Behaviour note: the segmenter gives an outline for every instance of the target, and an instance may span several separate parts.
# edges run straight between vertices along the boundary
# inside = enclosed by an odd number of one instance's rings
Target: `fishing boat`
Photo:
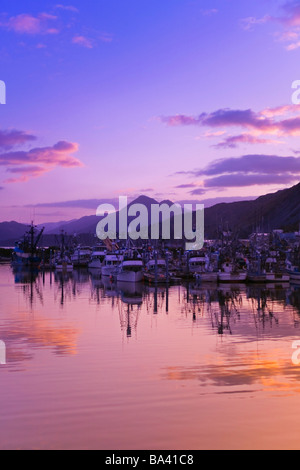
[[[289,261],[288,260],[286,264],[287,268],[287,273],[290,277],[290,281],[293,282],[299,282],[300,284],[300,270],[299,266],[295,266]]]
[[[68,251],[66,247],[66,235],[63,230],[61,233],[60,240],[60,250],[54,261],[55,270],[58,272],[72,272],[73,270],[73,264],[68,254]]]
[[[68,256],[64,255],[66,256],[61,257],[55,261],[55,270],[58,272],[72,272],[73,270],[73,264],[68,257]]]
[[[248,272],[239,270],[237,266],[234,264],[230,262],[226,262],[222,264],[222,268],[220,272],[218,274],[218,278],[219,282],[227,282],[231,283],[242,282],[246,281],[247,277],[247,273]]]
[[[78,246],[75,251],[71,258],[71,262],[73,263],[74,267],[80,267],[84,268],[88,267],[90,261],[91,255],[91,248],[89,247],[84,247]]]
[[[149,282],[153,282],[160,283],[164,284],[168,282],[168,278],[167,267],[166,261],[163,259],[150,259],[146,265],[146,270],[144,274],[144,279]]]
[[[266,273],[266,282],[275,283],[289,283],[291,277],[289,273],[284,273],[277,272],[273,273]],[[299,279],[300,281],[300,276]]]
[[[92,253],[90,261],[88,264],[89,269],[96,270],[102,269],[103,263],[105,259],[106,253],[106,247],[104,246],[97,246],[92,249]]]
[[[255,283],[289,283],[290,279],[290,274],[281,270],[278,261],[277,257],[268,257],[264,263],[264,270],[262,267],[260,259],[253,264],[255,270],[249,271],[247,278],[248,282]]]
[[[122,252],[118,251],[119,252],[115,252],[107,253],[105,257],[103,266],[102,267],[102,276],[106,277],[115,276],[117,275],[119,266],[123,262],[124,258],[124,256]]]
[[[197,281],[206,282],[218,282],[218,272],[214,272],[213,267],[211,266],[209,257],[206,254],[205,256],[193,257],[189,259],[189,272],[195,277]]]
[[[142,281],[144,277],[143,267],[143,263],[142,260],[132,259],[125,259],[121,262],[117,275],[117,281],[120,282],[124,282],[137,283]]]
[[[38,232],[36,226],[32,223],[29,229],[25,234],[22,240],[16,243],[15,246],[12,258],[12,264],[14,267],[27,268],[36,268],[40,266],[42,260],[37,251],[37,247],[40,240],[44,231],[44,228]]]

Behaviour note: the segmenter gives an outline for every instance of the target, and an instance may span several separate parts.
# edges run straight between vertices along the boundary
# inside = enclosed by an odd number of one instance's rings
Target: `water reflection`
[[[220,285],[192,283],[185,285],[169,287],[155,286],[146,286],[142,284],[118,283],[107,277],[101,277],[101,271],[78,270],[68,273],[45,273],[37,271],[19,271],[13,270],[14,280],[17,289],[22,291],[25,299],[32,305],[38,302],[44,305],[43,290],[50,290],[54,286],[54,299],[62,308],[67,304],[77,299],[84,298],[91,304],[95,303],[99,305],[106,303],[110,298],[112,306],[123,304],[131,307],[144,305],[147,312],[157,314],[163,311],[169,312],[169,301],[170,291],[178,293],[178,303],[185,314],[191,314],[193,321],[197,322],[200,318],[206,317],[210,318],[212,328],[220,335],[229,334],[234,334],[232,327],[240,321],[241,310],[246,309],[253,316],[255,327],[278,326],[280,322],[278,312],[292,306],[294,327],[299,327],[300,315],[300,286],[286,285],[252,285],[248,286],[244,284]]]
[[[107,306],[118,311],[122,337],[129,339],[137,335],[140,314],[154,315],[174,313],[174,304],[169,299],[174,298],[177,306],[187,322],[191,320],[194,328],[210,325],[210,330],[219,336],[242,336],[248,340],[255,341],[262,334],[269,334],[273,337],[284,337],[290,328],[299,329],[300,321],[300,286],[255,285],[247,286],[243,284],[227,285],[219,285],[191,283],[187,285],[168,287],[139,285],[112,282],[108,277],[102,278],[100,271],[80,270],[68,273],[59,273],[31,271],[19,271],[13,270],[15,288],[22,293],[26,304],[32,311],[39,306],[47,308],[50,303],[57,309],[63,310],[77,305],[79,299],[86,308],[94,305],[101,309],[101,306]],[[50,326],[51,319],[39,319],[37,312],[32,326],[25,322],[29,319],[23,316],[20,325],[20,318],[14,313],[12,322],[13,327],[9,326],[9,333],[1,328],[2,339],[7,339],[9,343],[26,341],[27,345],[52,346],[56,354],[76,354],[76,343],[79,336],[78,324],[72,326],[72,318],[69,319],[70,325],[66,326],[56,325]],[[29,359],[32,353],[21,351],[18,360]],[[289,308],[289,323],[281,314]],[[10,354],[12,361],[17,360],[19,354],[15,352]]]
[[[111,282],[110,278],[102,278],[100,272],[82,270],[71,273],[31,272],[18,272],[2,266],[0,270],[0,337],[7,345],[7,365],[0,368],[6,418],[0,437],[3,447],[24,446],[25,435],[27,448],[51,446],[97,448],[158,448],[162,441],[165,448],[196,448],[202,444],[209,448],[230,438],[232,442],[239,441],[241,448],[250,442],[261,445],[271,428],[280,443],[288,447],[287,429],[298,432],[294,411],[300,404],[300,368],[291,364],[292,342],[299,337],[300,313],[300,288],[292,285],[218,285],[193,283],[175,286],[135,285]],[[43,442],[39,441],[39,429],[43,429]],[[274,414],[274,399],[278,407]],[[237,429],[230,427],[234,421]],[[257,434],[256,429],[265,431]]]
[[[130,284],[122,282],[117,282],[117,288],[120,293],[121,301],[119,305],[119,309],[120,323],[122,332],[126,333],[126,337],[129,338],[132,336],[133,331],[136,332],[138,323],[139,316],[141,311],[141,307],[143,302],[143,288],[142,284]]]

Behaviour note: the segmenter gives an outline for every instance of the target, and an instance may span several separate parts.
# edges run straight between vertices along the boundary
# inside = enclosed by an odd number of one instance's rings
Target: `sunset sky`
[[[292,83],[300,78],[300,1],[253,0],[249,2],[238,0],[76,0],[65,3],[31,0],[2,0],[0,16],[0,79],[7,84],[7,104],[0,106],[0,220],[14,220],[27,223],[34,217],[36,223],[66,220],[96,213],[97,201],[115,199],[120,195],[133,197],[144,194],[159,200],[187,201],[212,203],[242,198],[251,198],[294,185],[300,181],[300,107],[292,103]]]

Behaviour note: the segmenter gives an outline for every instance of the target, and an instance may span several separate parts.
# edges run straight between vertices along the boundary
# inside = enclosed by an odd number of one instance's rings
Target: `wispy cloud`
[[[242,19],[241,22],[242,27],[246,30],[253,30],[256,25],[260,25],[271,22],[275,24],[280,25],[283,30],[275,33],[275,38],[280,41],[287,43],[286,48],[288,51],[292,51],[300,47],[300,1],[298,0],[285,2],[281,6],[278,15],[271,15],[267,14],[260,18],[254,17],[250,17]]]
[[[23,131],[15,130],[0,130],[0,148],[7,150],[8,150],[16,146],[31,142],[36,140],[36,136],[27,133]]]
[[[25,207],[48,208],[74,208],[87,209],[96,210],[99,205],[104,204],[111,204],[118,208],[119,202],[119,198],[104,198],[102,199],[97,199],[75,200],[63,201],[47,203],[41,203],[33,205],[28,205]]]
[[[216,14],[220,11],[218,9],[214,8],[210,9],[203,9],[201,10],[201,14],[204,16],[211,16]]]
[[[228,158],[217,160],[213,162],[205,168],[194,170],[187,172],[196,182],[192,183],[198,186],[189,193],[192,195],[202,195],[208,190],[214,189],[216,190],[230,188],[236,188],[264,185],[284,185],[296,182],[300,180],[300,157],[288,156],[284,157],[275,155],[256,154],[252,154],[234,158]]]
[[[277,144],[283,142],[269,138],[259,138],[259,136],[296,137],[300,136],[300,118],[299,116],[300,106],[292,105],[294,106],[287,105],[274,108],[268,108],[258,112],[248,109],[246,110],[220,109],[210,113],[202,113],[197,116],[192,116],[180,114],[166,117],[161,117],[160,121],[171,127],[188,126],[194,126],[207,127],[213,129],[217,128],[222,129],[220,132],[210,132],[203,135],[209,137],[216,137],[219,135],[223,135],[226,130],[232,128],[239,128],[247,131],[246,132],[235,136],[230,136],[224,139],[217,147],[222,148],[235,148],[239,143],[250,144]]]
[[[267,139],[259,138],[253,135],[249,134],[240,134],[242,135],[234,136],[230,136],[226,138],[221,142],[212,147],[224,149],[229,148],[234,148],[238,147],[239,144],[272,144],[278,143],[282,144],[283,142],[279,141],[275,141],[271,139]]]
[[[175,189],[188,189],[196,187],[196,184],[192,183],[188,184],[182,184],[175,187]]]
[[[263,186],[276,184],[277,185],[291,184],[299,179],[295,175],[289,174],[279,175],[259,174],[252,175],[241,173],[226,175],[219,176],[206,180],[204,184],[205,188],[236,188],[263,185]]]
[[[80,35],[77,35],[73,37],[72,42],[74,44],[81,46],[85,48],[91,49],[95,46],[93,46],[93,41],[90,39],[84,36]]]
[[[11,167],[6,170],[9,173],[15,174],[19,175],[19,176],[12,178],[10,178],[4,181],[6,183],[15,183],[26,182],[30,179],[39,177],[43,175],[47,171],[46,168],[42,167],[34,166],[25,166],[21,167]]]
[[[300,157],[288,156],[284,157],[275,155],[253,154],[245,155],[238,158],[227,158],[214,161],[204,169],[194,171],[194,174],[198,176],[203,175],[209,176],[230,173],[241,173],[239,172],[258,174],[282,174],[289,173],[300,174]]]
[[[192,189],[194,190],[190,191],[190,194],[194,196],[201,196],[205,194],[206,192],[207,191],[203,188],[198,188],[196,189]]]
[[[72,44],[87,49],[93,49],[98,43],[110,43],[113,39],[113,35],[107,32],[95,29],[87,25],[83,24],[80,20],[80,13],[77,7],[70,5],[57,4],[48,12],[43,12],[36,14],[28,13],[24,13],[14,16],[9,16],[5,13],[0,14],[0,27],[8,32],[14,33],[18,36],[22,35],[23,37],[21,45],[26,44],[25,37],[47,37],[59,35],[60,39],[66,41],[67,44]],[[46,39],[33,46],[35,49],[48,49],[50,44],[46,43]],[[74,12],[78,16],[75,21],[74,16]]]
[[[20,34],[30,35],[47,34],[55,34],[59,32],[58,29],[53,26],[53,23],[58,17],[48,13],[41,13],[35,16],[28,14],[24,13],[16,16],[11,17],[6,20],[1,22],[0,26],[10,31]]]
[[[54,6],[56,7],[54,8],[58,9],[68,11],[75,13],[79,13],[79,9],[77,7],[70,5],[66,5],[58,4]]]
[[[32,178],[38,177],[52,170],[57,167],[69,168],[82,167],[83,165],[81,161],[72,155],[78,151],[78,144],[64,141],[60,141],[51,147],[40,147],[34,148],[28,151],[13,151],[0,154],[0,166],[5,166],[7,172],[20,175],[16,178],[10,178],[3,182],[7,183],[25,182]]]
[[[249,31],[250,30],[252,30],[254,26],[260,24],[264,24],[272,20],[272,17],[268,15],[263,16],[265,17],[259,18],[253,17],[249,17],[245,18],[240,21],[242,28]]]

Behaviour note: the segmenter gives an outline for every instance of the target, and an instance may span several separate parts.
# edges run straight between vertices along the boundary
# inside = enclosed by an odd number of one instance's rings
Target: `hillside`
[[[294,230],[298,230],[300,219],[300,183],[294,187],[261,197],[253,201],[236,202],[228,204],[219,204],[210,208],[205,211],[205,231],[206,237],[210,238],[216,236],[217,230],[219,228],[227,229],[227,227],[238,232],[241,237],[248,237],[254,230],[267,231],[275,229]]]

